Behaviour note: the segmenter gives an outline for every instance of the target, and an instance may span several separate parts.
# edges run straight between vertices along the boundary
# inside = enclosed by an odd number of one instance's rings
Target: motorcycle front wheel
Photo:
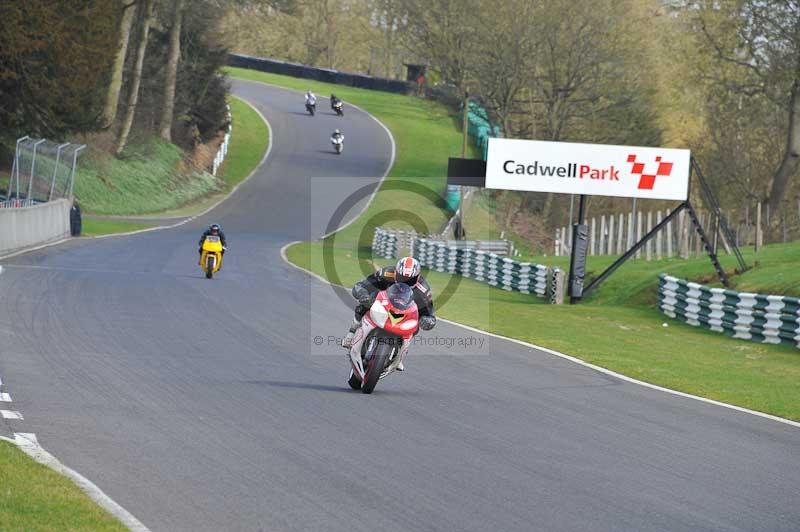
[[[206,271],[206,277],[207,279],[211,279],[213,277],[214,261],[213,257],[209,257],[207,258]]]
[[[361,390],[365,394],[370,394],[374,389],[379,379],[381,374],[386,367],[393,350],[393,344],[383,341],[378,343],[374,353],[370,360],[369,360],[365,369],[365,375]]]

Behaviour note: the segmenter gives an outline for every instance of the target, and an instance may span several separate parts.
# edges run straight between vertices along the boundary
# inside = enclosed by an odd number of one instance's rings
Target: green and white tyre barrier
[[[800,347],[800,299],[795,297],[749,293],[719,288],[713,288],[662,274],[659,279],[658,302],[659,309],[668,316],[695,326],[707,328],[737,338],[772,344],[785,343]]]
[[[375,230],[372,245],[373,254],[383,258],[390,259],[396,257],[398,250],[398,238],[396,232],[389,231],[376,227]]]
[[[480,281],[505,290],[533,294],[544,297],[547,291],[549,269],[545,266],[531,263],[523,263],[489,252],[471,249],[449,247],[444,242],[417,237],[414,241],[413,255],[420,261],[421,265],[436,271],[460,275]]]

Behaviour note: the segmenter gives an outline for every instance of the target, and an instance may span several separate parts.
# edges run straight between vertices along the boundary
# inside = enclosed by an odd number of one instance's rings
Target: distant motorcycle
[[[339,137],[334,136],[332,137],[331,138],[331,142],[333,146],[335,151],[337,154],[341,154],[343,151],[343,136],[339,136]]]
[[[224,248],[219,236],[209,235],[205,237],[202,245],[199,264],[208,279],[212,278],[214,273],[216,273],[221,269]]]
[[[343,110],[343,102],[340,100],[332,104],[332,108],[336,113],[339,117],[344,115]]]
[[[305,105],[307,111],[311,116],[315,116],[315,111],[316,105],[317,104],[308,102]]]
[[[362,319],[360,328],[356,331],[349,353],[351,368],[348,384],[354,389],[359,389],[365,394],[371,394],[378,381],[396,370],[407,353],[413,338],[419,327],[419,315],[418,308],[413,298],[413,291],[405,284],[397,283],[378,293],[371,308]]]

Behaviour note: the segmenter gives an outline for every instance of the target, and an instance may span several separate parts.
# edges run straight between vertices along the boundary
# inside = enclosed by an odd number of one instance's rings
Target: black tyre
[[[382,342],[380,340],[373,356],[367,363],[364,380],[361,387],[363,394],[370,394],[374,389],[378,381],[390,358],[394,346],[384,338]]]
[[[213,277],[213,273],[214,263],[213,257],[208,257],[207,259],[206,272],[206,277],[207,279],[211,279]]]
[[[348,381],[348,383],[352,389],[357,390],[361,389],[362,384],[361,383],[361,382],[357,376],[354,372],[351,372],[351,375]]]

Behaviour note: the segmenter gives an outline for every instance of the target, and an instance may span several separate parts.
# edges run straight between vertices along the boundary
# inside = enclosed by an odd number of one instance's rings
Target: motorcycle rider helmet
[[[335,129],[333,133],[333,136],[337,136],[341,135],[341,133],[339,129]]]
[[[414,302],[414,298],[413,289],[408,285],[404,283],[396,283],[387,288],[387,297],[390,307],[390,311],[397,313],[402,313],[409,309]]]
[[[419,261],[412,257],[408,256],[401,259],[397,262],[395,269],[395,279],[397,283],[415,284],[421,271],[421,267]]]
[[[210,226],[209,229],[210,234],[215,235],[219,235],[220,229],[221,231],[220,225],[215,223]]]

